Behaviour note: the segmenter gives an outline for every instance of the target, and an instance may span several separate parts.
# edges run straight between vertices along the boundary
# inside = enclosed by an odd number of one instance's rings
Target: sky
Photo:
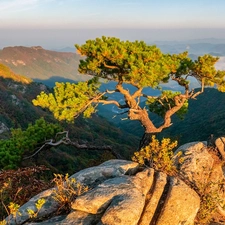
[[[115,36],[122,39],[133,40],[156,41],[176,41],[192,39],[211,38],[225,39],[225,0],[0,0],[0,48],[7,46],[23,45],[25,46],[40,45],[46,48],[60,48],[69,46],[73,47],[75,43],[83,43],[87,40],[102,36]]]

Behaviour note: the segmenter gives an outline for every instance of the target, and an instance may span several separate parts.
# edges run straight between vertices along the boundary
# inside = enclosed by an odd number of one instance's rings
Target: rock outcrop
[[[202,199],[202,205],[207,204],[209,205],[205,205],[206,209],[205,215],[205,220],[218,221],[222,221],[223,224],[225,224],[225,191],[224,160],[223,154],[225,147],[225,138],[219,138],[215,141],[216,147],[207,147],[205,142],[195,142],[189,143],[179,147],[176,152],[182,151],[183,162],[180,167],[178,175],[191,187],[195,190]],[[204,203],[204,199],[209,202]],[[221,224],[221,223],[211,223],[214,224]]]
[[[211,154],[209,153],[206,145],[202,142],[192,142],[179,147],[176,152],[178,152],[182,151],[183,162],[180,167],[179,170],[180,175],[188,182],[199,191],[201,192],[204,187],[209,181],[212,170],[213,169],[214,161]]]
[[[10,130],[3,122],[0,122],[0,135],[2,133]]]
[[[197,224],[208,224],[211,220],[211,225],[224,224],[225,218],[225,193],[224,160],[225,138],[220,138],[215,141],[216,148],[207,147],[206,142],[197,142],[189,143],[179,147],[175,153],[175,160],[180,162],[179,157],[182,157],[182,164],[177,164],[178,172],[175,178],[153,169],[140,167],[138,163],[122,160],[110,160],[98,166],[85,169],[71,176],[70,179],[74,179],[83,185],[89,187],[88,191],[79,196],[71,202],[71,212],[65,215],[56,215],[60,205],[55,199],[54,196],[56,188],[45,191],[34,197],[20,208],[15,218],[11,214],[6,220],[9,225],[23,224],[30,225],[60,225],[64,224],[89,225],[161,225],[194,225],[196,220],[207,221]],[[44,198],[46,202],[39,212],[35,205],[39,198]],[[31,220],[28,211],[29,208],[38,214],[35,220]],[[199,208],[203,211],[202,216],[199,212]]]
[[[89,186],[89,191],[77,197],[71,204],[72,211],[67,215],[54,216],[60,204],[53,199],[54,189],[51,189],[37,195],[19,209],[16,218],[10,216],[5,220],[11,225],[15,224],[44,225],[78,224],[81,225],[134,225],[138,224],[145,225],[149,224],[164,225],[176,225],[181,224],[186,225],[190,225],[194,224],[194,220],[200,205],[200,199],[197,193],[180,179],[168,176],[163,173],[155,171],[151,168],[141,168],[137,163],[123,160],[110,160],[98,166],[86,169],[75,174],[70,178],[74,178],[81,183]],[[36,212],[35,202],[40,198],[44,198],[46,202],[38,213],[37,218],[40,222],[31,222],[28,214],[27,209],[31,209]]]

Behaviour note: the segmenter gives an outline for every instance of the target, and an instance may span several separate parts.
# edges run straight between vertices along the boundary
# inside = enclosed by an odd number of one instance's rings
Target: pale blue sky
[[[16,37],[19,44],[24,42],[28,45],[33,43],[32,41],[43,43],[51,45],[57,45],[57,38],[59,45],[63,46],[63,41],[69,42],[69,35],[71,45],[73,37],[74,43],[81,42],[89,37],[105,35],[111,35],[129,39],[149,39],[170,40],[198,38],[207,38],[211,37],[218,38],[225,38],[225,0],[0,0],[0,47],[7,45],[16,45]],[[54,37],[56,38],[50,41]]]
[[[41,27],[50,28],[126,28],[213,28],[225,28],[225,0],[0,0],[0,27],[6,28],[10,27],[14,28],[19,26],[22,28]]]

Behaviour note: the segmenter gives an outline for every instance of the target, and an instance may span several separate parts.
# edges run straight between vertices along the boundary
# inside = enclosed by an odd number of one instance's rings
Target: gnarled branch
[[[139,88],[137,91],[136,90],[132,96],[132,98],[140,97],[142,94],[143,88]]]
[[[67,131],[62,131],[64,132],[59,132],[55,135],[55,139],[46,140],[43,145],[39,148],[31,155],[23,158],[23,160],[29,159],[33,157],[39,153],[39,152],[45,148],[49,148],[59,146],[62,144],[73,146],[79,149],[90,150],[110,151],[114,157],[115,156],[118,159],[122,159],[122,156],[118,153],[113,150],[111,146],[107,145],[99,146],[83,144],[79,144],[76,140],[75,142],[70,140],[69,136],[69,132]],[[65,136],[60,139],[61,140],[56,141],[58,136],[60,135],[64,135],[65,133]]]
[[[103,63],[106,68],[113,69],[118,69],[119,71],[119,67],[115,66],[107,65],[105,62]]]

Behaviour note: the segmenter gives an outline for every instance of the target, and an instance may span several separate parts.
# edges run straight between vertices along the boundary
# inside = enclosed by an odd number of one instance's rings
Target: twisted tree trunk
[[[138,151],[139,150],[140,150],[145,147],[149,145],[149,144],[152,140],[152,136],[158,134],[156,133],[149,133],[145,132],[142,137],[139,143]]]

